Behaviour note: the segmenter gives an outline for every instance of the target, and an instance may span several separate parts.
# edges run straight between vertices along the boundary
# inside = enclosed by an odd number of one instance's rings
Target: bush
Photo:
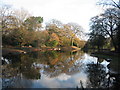
[[[58,41],[54,40],[49,42],[48,43],[47,41],[46,46],[55,47],[58,45]]]

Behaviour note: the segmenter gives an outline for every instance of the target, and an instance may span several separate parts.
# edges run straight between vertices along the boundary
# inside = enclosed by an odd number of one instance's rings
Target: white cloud
[[[64,73],[60,75],[56,78],[61,81],[67,80],[72,77],[68,75],[67,75]]]

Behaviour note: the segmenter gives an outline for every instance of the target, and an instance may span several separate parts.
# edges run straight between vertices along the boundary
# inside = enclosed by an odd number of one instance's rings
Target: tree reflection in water
[[[116,90],[119,88],[120,88],[120,74],[116,74],[112,72],[111,71],[110,66],[110,62],[107,66],[107,67],[105,67],[105,66],[101,64],[105,59],[97,57],[97,63],[91,62],[93,63],[87,64],[86,73],[88,73],[88,77],[87,86],[85,87],[90,88],[99,88],[103,89],[106,88],[111,90],[115,89]],[[106,68],[109,70],[107,71],[106,72]],[[80,83],[82,83],[81,81]],[[81,87],[83,87],[82,85]]]
[[[45,53],[42,53],[42,55],[43,57],[37,60],[37,64],[36,67],[37,65],[40,69],[42,67],[38,64],[42,64],[47,65],[47,66],[48,67],[44,66],[44,71],[43,73],[50,77],[50,78],[55,77],[63,73],[65,73],[69,75],[75,73],[79,72],[80,70],[80,66],[82,66],[79,62],[78,64],[74,63],[77,62],[75,61],[81,58],[83,57],[81,56],[85,53],[81,52],[75,52],[77,53],[73,52],[75,53],[67,52],[68,53],[61,52],[57,52],[53,51],[51,52],[47,52],[47,56],[45,51]]]
[[[27,87],[29,85],[23,86],[21,85],[22,79],[27,79],[27,81],[28,84],[32,84],[30,83],[32,82],[28,81],[29,80],[36,80],[40,79],[41,75],[40,70],[44,69],[44,71],[43,73],[52,78],[53,77],[55,77],[61,74],[62,73],[71,74],[76,73],[80,71],[79,68],[81,66],[80,64],[76,64],[75,61],[83,57],[80,57],[85,53],[81,52],[73,52],[75,53],[68,52],[68,53],[52,51],[46,51],[44,52],[34,52],[26,54],[14,55],[10,54],[6,55],[3,56],[3,58],[2,62],[4,62],[2,66],[2,74],[3,78],[2,83],[3,81],[3,87],[19,87],[19,88],[23,87]],[[7,64],[5,63],[5,59],[8,60],[9,64]],[[16,85],[17,83],[17,86],[13,86]]]
[[[6,65],[3,65],[2,72],[3,77],[6,78],[15,76],[20,75],[22,74],[25,78],[30,79],[39,79],[40,77],[39,73],[39,69],[37,69],[33,67],[32,66],[33,62],[35,62],[35,59],[29,57],[29,55],[25,55],[21,54],[22,55],[9,55],[6,57],[7,56],[2,56],[7,59],[8,59],[9,63],[11,60],[11,63]]]
[[[98,63],[97,64],[93,63],[89,64],[87,66],[88,77],[89,79],[87,85],[88,83],[87,87],[90,88],[100,88],[105,87],[106,78],[106,74],[105,67],[102,65]]]
[[[42,82],[43,78],[42,75],[43,75],[48,78],[49,81],[50,79],[55,81],[56,79],[54,78],[58,77],[63,74],[67,76],[67,75],[71,77],[70,80],[73,80],[72,76],[74,76],[81,75],[80,71],[84,72],[85,69],[86,71],[87,72],[82,75],[86,75],[86,79],[81,81],[80,84],[81,86],[84,85],[84,87],[89,88],[107,88],[112,87],[112,84],[115,87],[120,86],[119,82],[119,77],[112,74],[110,73],[112,72],[106,72],[106,66],[105,66],[101,63],[104,62],[105,59],[97,58],[97,63],[90,63],[88,64],[83,61],[86,60],[87,60],[83,52],[64,52],[50,51],[46,51],[44,52],[34,52],[25,54],[15,55],[10,54],[8,55],[4,55],[2,59],[2,71],[3,87],[17,87],[19,88],[32,87],[33,84],[37,84],[34,82],[38,81]],[[73,84],[75,85],[79,83],[79,81],[75,83],[76,79]],[[69,83],[69,80],[65,82],[69,84],[70,86],[71,84],[71,82]],[[59,80],[58,82],[63,84],[65,83]],[[87,57],[90,58],[90,59],[94,59],[94,57],[92,58],[88,55]],[[113,79],[114,81],[118,84],[113,83]],[[80,79],[76,77],[75,77],[73,78]],[[48,80],[46,79],[44,78],[44,80]],[[88,60],[89,63],[89,59],[88,58]],[[93,61],[95,60],[90,60]],[[86,82],[81,82],[84,81]],[[64,77],[63,75],[62,77]],[[115,77],[115,81],[114,79]],[[87,81],[87,85],[86,83]],[[45,82],[44,84],[46,84]],[[71,87],[73,87],[72,85]],[[7,60],[9,61],[6,61]],[[40,83],[39,84],[40,86]],[[115,86],[116,85],[118,86]]]
[[[14,87],[15,84],[16,86],[19,82],[19,86],[17,87],[21,88],[23,86],[21,86],[19,81],[23,80],[22,79],[22,78],[31,79],[40,79],[40,76],[39,69],[36,68],[32,66],[32,65],[35,60],[32,58],[28,56],[30,55],[26,55],[20,54],[22,55],[15,55],[9,54],[4,56],[3,55],[3,60],[2,60],[3,62],[5,58],[6,59],[9,60],[7,61],[11,63],[7,64],[3,64],[2,67],[2,83],[3,87]]]

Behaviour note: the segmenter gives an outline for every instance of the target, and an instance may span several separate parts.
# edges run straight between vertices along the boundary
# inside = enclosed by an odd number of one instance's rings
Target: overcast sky
[[[12,5],[13,8],[23,8],[29,11],[32,15],[37,16],[42,16],[44,19],[44,23],[49,21],[51,19],[56,19],[64,23],[67,23],[72,22],[77,23],[83,27],[87,32],[89,28],[89,22],[90,18],[100,13],[101,11],[101,7],[100,9],[97,5],[96,7],[96,1],[99,1],[97,0],[0,0],[0,3],[3,4],[7,4]]]

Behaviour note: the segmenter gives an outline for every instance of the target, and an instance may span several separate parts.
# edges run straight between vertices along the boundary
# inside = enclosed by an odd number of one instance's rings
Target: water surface
[[[114,85],[113,80],[114,82],[115,77],[110,77],[110,72],[117,73],[120,71],[118,70],[117,72],[117,70],[113,68],[112,71],[108,66],[110,65],[110,61],[108,61],[109,57],[106,57],[106,58],[90,55],[81,51],[77,52],[70,52],[64,53],[66,52],[48,51],[44,51],[46,52],[34,52],[25,54],[15,55],[7,54],[9,55],[4,55],[2,58],[2,75],[3,73],[2,82],[3,83],[2,86],[4,88],[75,88],[77,87],[82,88],[80,87],[89,88],[104,88],[113,87]],[[114,67],[120,69],[118,65],[119,61],[118,63],[113,63],[115,64],[111,66],[116,66]],[[113,61],[114,59],[112,58],[111,60]],[[117,65],[117,66],[114,65],[118,64]]]

